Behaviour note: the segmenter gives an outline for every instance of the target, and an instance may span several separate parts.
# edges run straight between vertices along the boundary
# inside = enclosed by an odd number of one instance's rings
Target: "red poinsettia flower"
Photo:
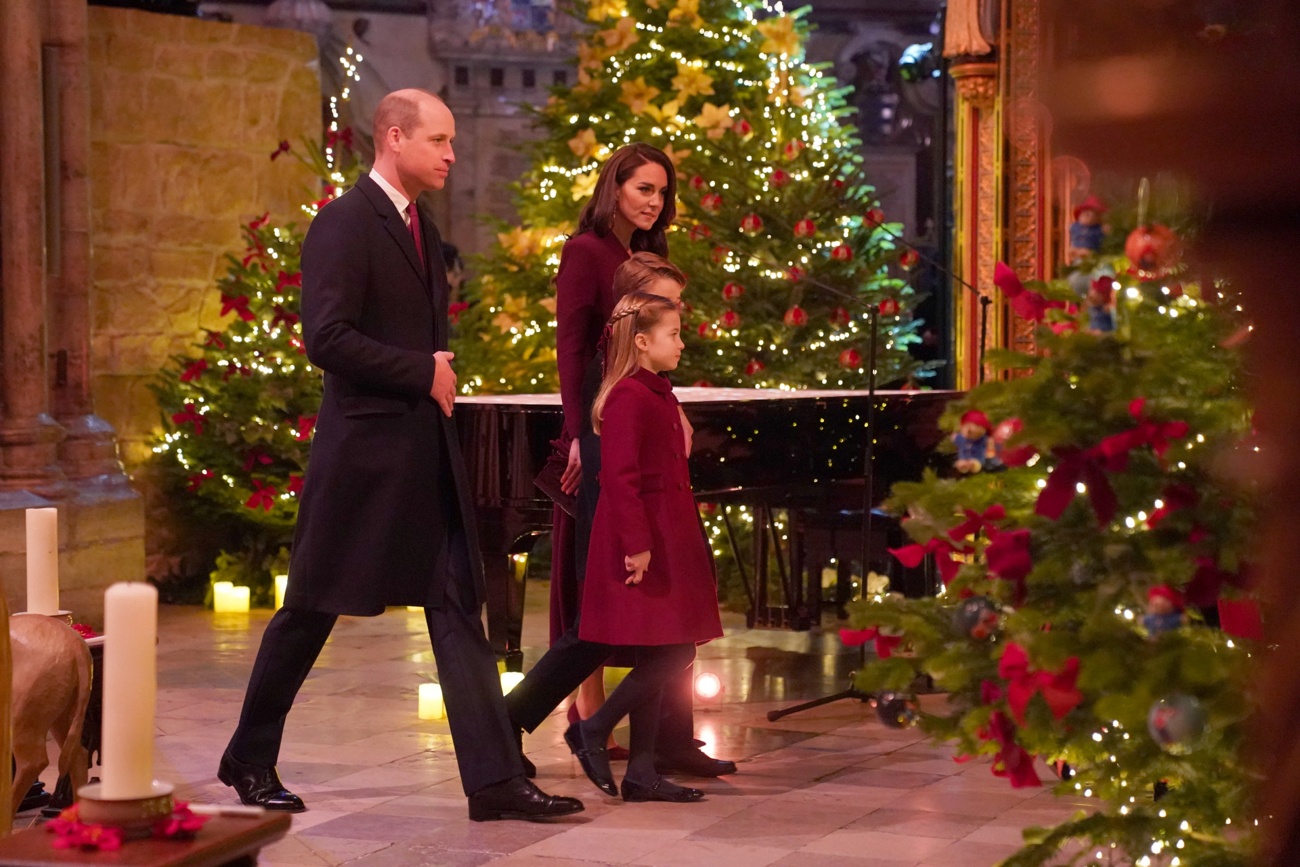
[[[207,481],[215,477],[215,473],[209,469],[204,469],[198,473],[190,476],[187,478],[187,491],[191,493],[195,492]]]
[[[303,486],[305,480],[303,476],[295,474],[290,474],[285,490],[286,494],[296,495],[301,493]]]

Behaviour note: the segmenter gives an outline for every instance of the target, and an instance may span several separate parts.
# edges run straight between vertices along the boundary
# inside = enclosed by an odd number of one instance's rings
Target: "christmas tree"
[[[919,724],[966,756],[992,756],[994,771],[1015,786],[1040,785],[1034,756],[1053,762],[1063,776],[1057,791],[1096,798],[1095,807],[1054,828],[1027,830],[1025,847],[1003,864],[1034,866],[1056,858],[1066,843],[1070,864],[1246,864],[1254,825],[1248,797],[1256,778],[1237,756],[1250,706],[1244,682],[1249,656],[1262,650],[1237,620],[1250,603],[1231,599],[1245,583],[1250,493],[1231,479],[1254,454],[1237,344],[1248,334],[1240,308],[1223,287],[1200,286],[1174,275],[1178,239],[1164,227],[1147,226],[1131,233],[1123,256],[1090,262],[1088,296],[1081,300],[1066,282],[1023,284],[1003,265],[996,279],[1015,313],[1038,323],[1035,354],[989,353],[1014,376],[986,383],[950,409],[945,419],[959,434],[961,476],[896,486],[891,502],[915,543],[893,553],[908,566],[932,556],[946,587],[937,598],[906,600],[886,596],[855,603],[850,643],[875,639],[879,657],[859,674],[858,687],[878,693],[877,710],[888,725]],[[948,698],[921,714],[909,689],[926,675]],[[1227,630],[1211,627],[1221,608]]]
[[[561,246],[593,188],[602,162],[622,145],[641,140],[664,149],[679,171],[678,220],[670,234],[670,256],[688,275],[686,328],[692,329],[677,378],[680,383],[767,387],[865,387],[869,373],[866,326],[869,306],[883,310],[877,369],[880,382],[897,381],[919,370],[904,352],[914,326],[906,312],[916,299],[900,273],[915,260],[895,243],[902,226],[886,221],[863,174],[843,89],[802,57],[807,27],[800,17],[764,0],[597,0],[581,7],[592,27],[578,48],[578,83],[557,89],[535,118],[542,135],[530,148],[534,166],[516,186],[520,227],[499,225],[498,244],[482,261],[459,309],[459,338],[454,348],[466,393],[557,390],[553,281]]]
[[[243,226],[246,249],[228,257],[228,271],[218,282],[224,327],[206,333],[193,354],[175,356],[153,387],[162,414],[160,438],[154,447],[156,471],[168,502],[180,508],[194,524],[220,524],[228,549],[219,558],[212,578],[252,587],[254,603],[270,604],[272,573],[284,572],[322,388],[321,374],[308,363],[299,325],[300,250],[305,230],[294,224],[274,225],[265,214]],[[351,129],[339,123],[346,98],[334,97],[329,102],[330,119],[323,142],[280,143],[269,158],[298,157],[320,176],[324,197],[302,207],[307,218],[353,183],[361,170],[353,150]],[[349,78],[355,79],[360,58],[348,47],[340,64]]]

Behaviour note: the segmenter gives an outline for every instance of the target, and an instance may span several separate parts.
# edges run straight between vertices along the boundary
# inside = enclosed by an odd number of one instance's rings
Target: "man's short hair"
[[[393,127],[397,127],[404,136],[410,136],[419,123],[420,113],[421,97],[427,97],[441,101],[434,93],[421,89],[409,88],[389,93],[381,100],[374,113],[372,133],[376,151],[382,151],[385,147],[386,132]]]

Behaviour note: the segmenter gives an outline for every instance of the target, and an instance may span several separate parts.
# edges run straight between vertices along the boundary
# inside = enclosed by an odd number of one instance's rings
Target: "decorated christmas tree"
[[[322,387],[321,373],[308,363],[299,325],[300,251],[305,229],[295,224],[275,225],[264,215],[243,226],[246,249],[228,257],[228,271],[218,282],[224,327],[206,332],[192,354],[175,356],[153,386],[162,415],[155,467],[168,502],[183,511],[190,523],[220,525],[227,550],[218,559],[213,578],[253,587],[255,603],[270,604],[272,574],[285,568]],[[331,117],[323,142],[281,143],[270,156],[271,160],[297,157],[320,175],[323,197],[302,207],[307,218],[353,183],[361,170],[354,154],[351,129],[339,123],[343,100],[334,97],[328,108]],[[342,62],[343,70],[354,78],[359,60],[349,47]]]
[[[1033,757],[1042,757],[1061,774],[1058,791],[1097,800],[1056,828],[1026,830],[1026,846],[1004,864],[1246,864],[1254,821],[1248,797],[1257,779],[1238,756],[1251,703],[1244,684],[1248,657],[1260,649],[1252,602],[1242,598],[1251,512],[1250,493],[1236,481],[1255,454],[1237,346],[1249,333],[1240,308],[1224,287],[1194,284],[1176,274],[1177,238],[1164,227],[1146,225],[1128,236],[1127,256],[1091,260],[1084,299],[1064,282],[1025,285],[1003,265],[996,280],[1015,313],[1038,323],[1036,354],[989,353],[1011,376],[984,384],[951,408],[945,419],[956,433],[961,475],[896,486],[892,499],[914,543],[893,553],[908,566],[932,557],[945,586],[937,599],[874,598],[855,605],[848,642],[875,640],[879,657],[859,674],[858,687],[876,693],[880,716],[890,726],[915,723],[965,756],[992,756],[992,770],[1015,787],[1041,785]],[[927,676],[947,700],[926,699],[923,713],[908,690]]]
[[[902,271],[913,262],[895,240],[902,228],[881,212],[864,177],[842,87],[803,59],[807,24],[766,0],[595,0],[581,7],[592,27],[578,48],[578,83],[557,89],[535,116],[541,135],[531,148],[533,167],[517,184],[518,226],[500,225],[497,246],[482,259],[461,306],[456,358],[466,393],[557,390],[553,280],[561,247],[591,192],[603,161],[622,145],[641,140],[664,149],[679,171],[678,220],[670,234],[670,256],[688,275],[686,328],[692,329],[677,378],[680,383],[774,387],[863,387],[868,379],[866,310],[883,309],[878,369],[880,382],[898,381],[918,370],[904,351],[914,325],[906,312],[915,300]]]

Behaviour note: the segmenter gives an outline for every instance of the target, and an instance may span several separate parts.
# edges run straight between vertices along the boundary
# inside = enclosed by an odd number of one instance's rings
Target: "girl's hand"
[[[642,581],[643,576],[648,567],[651,556],[651,551],[647,550],[634,555],[625,556],[625,568],[630,574],[624,583],[630,586],[638,584]]]
[[[565,469],[561,475],[560,483],[562,492],[572,495],[576,493],[580,486],[582,475],[579,439],[575,438],[571,442],[569,450],[568,461]]]

